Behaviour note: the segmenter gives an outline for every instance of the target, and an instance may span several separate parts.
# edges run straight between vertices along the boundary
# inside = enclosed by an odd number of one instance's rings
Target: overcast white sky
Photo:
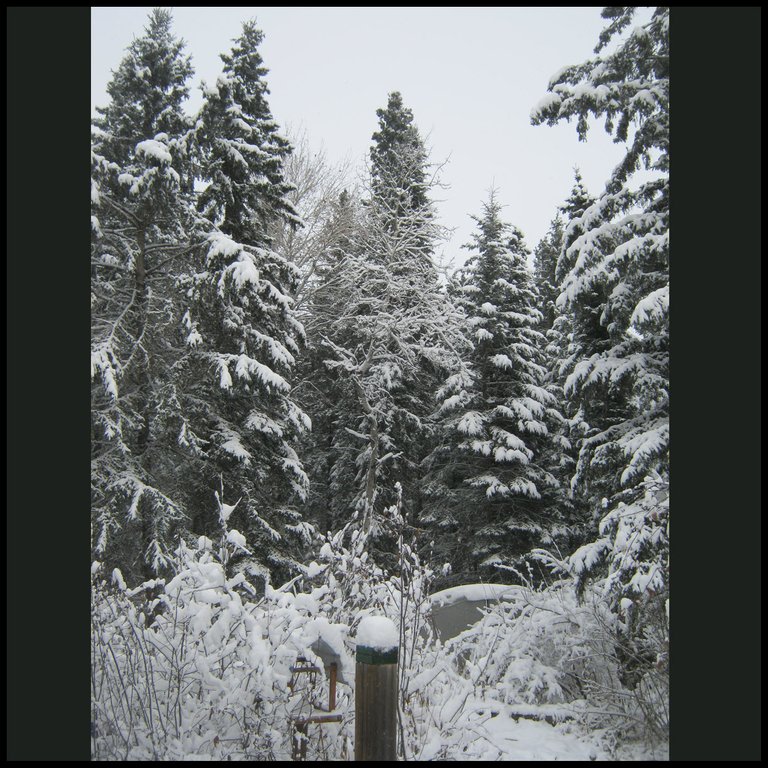
[[[578,141],[574,124],[531,126],[530,111],[545,94],[550,77],[562,67],[589,59],[604,24],[598,8],[452,7],[448,8],[232,7],[172,7],[175,33],[185,40],[195,68],[188,108],[191,112],[201,104],[199,81],[214,82],[221,70],[220,52],[228,52],[245,19],[254,18],[266,36],[260,50],[267,68],[272,114],[281,125],[303,126],[314,146],[323,146],[332,162],[346,157],[363,162],[377,126],[376,109],[386,105],[388,93],[399,89],[436,161],[449,159],[441,178],[451,188],[439,191],[441,223],[457,229],[444,249],[446,256],[462,263],[467,253],[459,249],[476,227],[468,215],[478,213],[492,183],[498,188],[506,219],[521,229],[531,250],[545,234],[557,208],[571,190],[574,164],[579,166],[590,193],[597,194],[623,153],[596,123],[586,144]],[[142,35],[151,7],[93,7],[92,12],[92,106],[107,104],[106,86],[134,36]]]

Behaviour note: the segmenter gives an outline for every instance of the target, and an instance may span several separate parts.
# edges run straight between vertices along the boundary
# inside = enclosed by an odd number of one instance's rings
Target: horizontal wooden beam
[[[309,724],[318,723],[341,722],[343,718],[341,714],[337,714],[335,715],[318,715],[295,719],[294,722],[296,726],[301,726]]]

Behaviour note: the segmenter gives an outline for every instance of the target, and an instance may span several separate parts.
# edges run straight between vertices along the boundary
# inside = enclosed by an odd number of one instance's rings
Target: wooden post
[[[334,712],[336,705],[336,695],[337,673],[337,663],[333,661],[330,665],[329,676],[329,712]]]
[[[294,724],[295,731],[294,732],[292,750],[292,760],[297,761],[306,761],[307,739],[307,721],[301,721]]]
[[[358,643],[356,653],[355,710],[355,761],[396,761],[396,733],[398,678],[398,650],[397,645],[389,649],[373,648]]]

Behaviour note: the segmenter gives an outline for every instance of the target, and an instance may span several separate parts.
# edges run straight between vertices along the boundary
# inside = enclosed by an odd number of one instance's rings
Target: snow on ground
[[[494,718],[488,713],[478,717],[478,732],[487,734],[467,748],[467,753],[477,752],[467,759],[482,760],[515,760],[548,761],[561,760],[580,761],[601,759],[608,760],[609,756],[576,735],[567,731],[568,727],[561,724],[554,726],[544,722],[520,718],[516,720],[511,717],[506,712],[502,711]]]
[[[464,706],[469,711],[462,729],[452,737],[436,736],[412,757],[423,761],[444,760],[491,761],[604,761],[627,760],[669,760],[668,751],[649,752],[637,744],[611,755],[599,741],[599,733],[587,734],[573,724],[565,722],[555,724],[513,716],[518,713],[514,705],[468,700]]]

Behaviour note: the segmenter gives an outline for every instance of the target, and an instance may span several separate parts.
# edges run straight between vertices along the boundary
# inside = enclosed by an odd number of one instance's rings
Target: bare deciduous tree
[[[293,147],[293,153],[285,162],[283,168],[284,177],[294,188],[287,196],[299,213],[305,224],[296,230],[278,221],[272,233],[275,249],[299,268],[301,275],[295,298],[297,310],[306,308],[309,288],[315,278],[320,259],[338,239],[339,235],[337,218],[335,214],[339,198],[345,190],[354,196],[357,183],[352,172],[352,161],[348,157],[337,163],[330,161],[324,147],[314,149],[304,127],[294,128],[289,126],[286,133]]]

